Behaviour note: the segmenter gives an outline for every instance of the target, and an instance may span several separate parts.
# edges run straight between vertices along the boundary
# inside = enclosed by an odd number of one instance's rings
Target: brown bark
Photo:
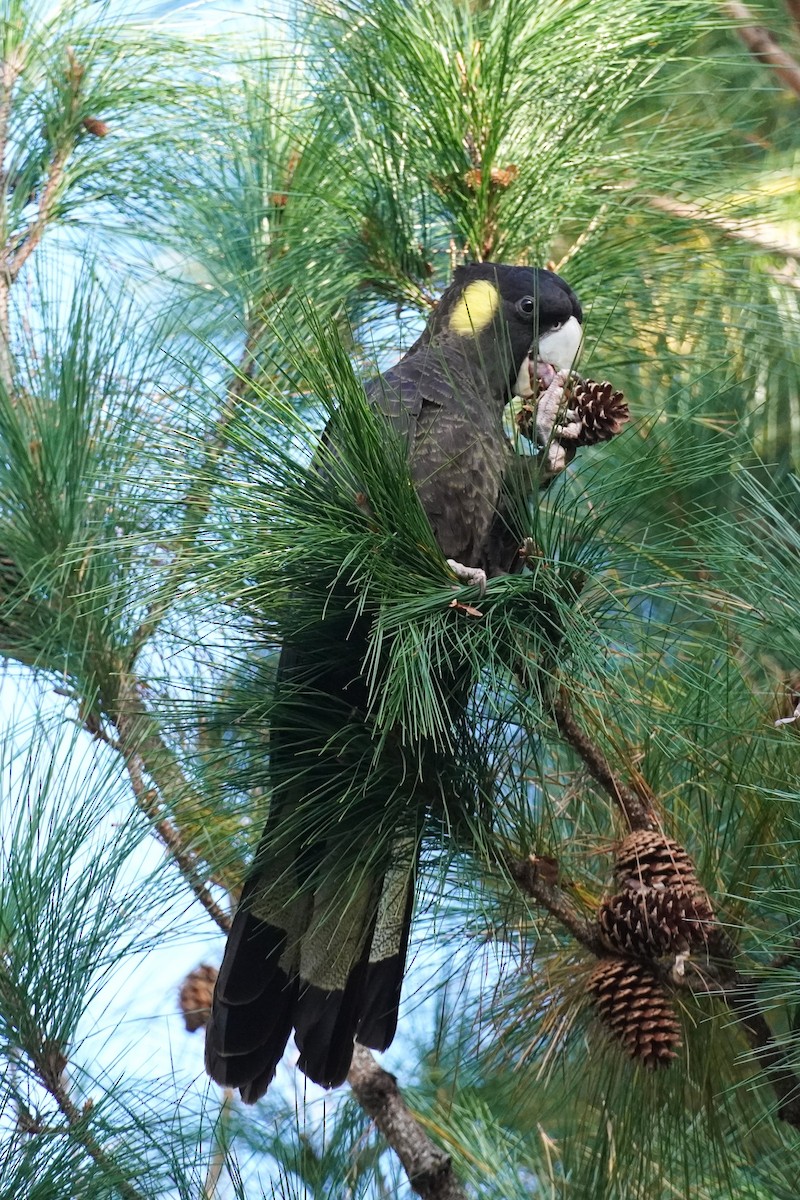
[[[561,688],[554,703],[554,713],[557,726],[561,735],[582,758],[592,776],[618,805],[632,830],[646,829],[654,830],[659,827],[648,796],[641,795],[621,781],[612,770],[603,752],[579,727],[573,715],[566,690]]]
[[[123,756],[137,804],[152,823],[155,831],[197,898],[218,926],[226,934],[231,926],[231,917],[216,901],[207,885],[208,874],[203,871],[201,860],[185,846],[180,831],[165,815],[160,794],[145,782],[147,774],[152,779],[159,779],[159,759],[163,763],[168,753],[138,693],[136,682],[132,677],[124,677],[120,682],[118,705],[114,720],[118,733],[118,746]],[[181,773],[167,759],[164,773],[176,795],[186,791],[186,783]]]
[[[596,922],[592,922],[583,917],[562,889],[544,877],[535,857],[511,862],[509,866],[510,872],[520,888],[561,923],[573,936],[576,940],[592,953],[599,956],[607,953],[599,937]]]
[[[711,226],[729,239],[747,242],[766,253],[779,255],[783,257],[800,258],[800,243],[790,243],[784,239],[780,230],[767,226],[762,221],[757,225],[753,225],[744,220],[736,220],[706,211],[699,205],[690,202],[680,201],[670,197],[654,196],[647,201],[651,207],[675,217]]]
[[[736,32],[752,56],[772,69],[781,82],[798,96],[800,96],[800,63],[781,47],[770,31],[756,23],[754,15],[749,8],[738,0],[729,0],[722,7],[737,22]]]
[[[22,67],[22,59],[18,56],[9,55],[0,66],[0,212],[4,213],[6,206],[6,181],[3,171],[14,87]],[[9,308],[9,295],[12,279],[10,274],[6,247],[0,249],[0,384],[10,396],[13,388],[13,372],[11,358]]]
[[[409,1109],[398,1086],[396,1078],[379,1066],[368,1049],[356,1044],[348,1080],[355,1098],[372,1119],[401,1162],[414,1192],[427,1200],[466,1200],[466,1194],[453,1173],[450,1157],[433,1142]]]

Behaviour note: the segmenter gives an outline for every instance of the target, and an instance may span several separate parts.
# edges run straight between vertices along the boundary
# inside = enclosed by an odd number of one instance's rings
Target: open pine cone
[[[682,887],[699,889],[700,885],[692,860],[686,851],[674,840],[657,831],[638,830],[628,834],[617,847],[614,865],[615,882],[619,888],[644,887]]]
[[[629,409],[622,392],[614,389],[611,383],[604,381],[599,383],[591,380],[576,380],[569,389],[567,398],[569,407],[575,412],[583,430],[577,440],[577,445],[590,445],[609,440],[618,434],[630,418]]]
[[[662,984],[651,970],[642,963],[615,957],[600,959],[588,980],[587,989],[601,1021],[608,1031],[622,1046],[629,1056],[649,1069],[669,1066],[681,1044],[680,1031],[676,1015]]]
[[[710,899],[698,880],[692,860],[678,843],[657,831],[641,830],[630,833],[619,845],[614,864],[614,874],[619,893],[603,900],[598,912],[599,933],[604,943],[613,952],[651,961],[663,955],[688,953],[693,947],[705,944],[714,915]]]
[[[648,960],[669,954],[683,953],[706,941],[709,922],[713,920],[713,912],[704,891],[682,887],[670,887],[663,890],[652,889],[626,890],[604,901],[599,910],[598,917],[601,938],[607,947],[614,952]]]
[[[575,414],[576,421],[580,422],[581,430],[577,437],[570,437],[570,445],[574,447],[592,445],[609,440],[618,434],[630,418],[629,409],[622,392],[614,389],[611,383],[585,380],[573,375],[565,387],[564,396],[565,407]],[[529,440],[536,440],[536,400],[544,389],[544,384],[531,369],[530,378],[534,393],[528,400],[513,402],[514,418],[520,435]]]

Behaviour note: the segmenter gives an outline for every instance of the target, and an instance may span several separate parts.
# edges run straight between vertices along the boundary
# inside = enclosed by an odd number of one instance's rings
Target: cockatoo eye
[[[516,307],[518,312],[523,315],[528,316],[534,312],[536,306],[534,297],[527,296],[520,299],[517,303]]]

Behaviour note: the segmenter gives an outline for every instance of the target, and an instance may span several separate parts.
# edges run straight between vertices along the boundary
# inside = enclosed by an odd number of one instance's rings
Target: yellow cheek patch
[[[452,332],[461,335],[477,334],[483,331],[493,319],[500,305],[500,298],[497,288],[487,280],[479,280],[467,285],[450,318],[449,327]]]

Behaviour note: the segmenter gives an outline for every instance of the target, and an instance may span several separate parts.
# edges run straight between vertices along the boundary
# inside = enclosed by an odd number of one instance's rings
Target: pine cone
[[[679,886],[662,889],[652,888],[628,889],[604,901],[598,913],[600,935],[605,945],[614,952],[651,960],[662,955],[688,952],[692,947],[705,943],[713,913],[707,897],[702,890]]]
[[[599,1018],[613,1037],[620,1042],[628,1055],[650,1069],[669,1066],[681,1044],[679,1025],[672,1005],[660,981],[644,964],[629,960],[608,957],[600,960],[588,980],[587,989],[594,1002]]]
[[[184,1018],[186,1031],[192,1032],[205,1027],[209,1019],[214,988],[218,972],[216,968],[207,964],[202,964],[187,975],[180,989],[179,996],[179,1005]]]
[[[568,401],[569,407],[574,410],[584,426],[577,445],[590,445],[609,440],[620,432],[623,426],[630,418],[629,409],[621,391],[615,391],[611,383],[605,381],[600,383],[589,380],[576,380],[571,389]]]
[[[107,136],[109,132],[109,126],[102,120],[92,117],[85,117],[82,123],[85,130],[90,134],[96,137],[102,138]]]
[[[702,891],[692,860],[680,844],[657,831],[638,830],[631,833],[624,838],[617,849],[614,867],[615,882],[619,888],[635,888],[643,886],[651,888],[682,887]]]

